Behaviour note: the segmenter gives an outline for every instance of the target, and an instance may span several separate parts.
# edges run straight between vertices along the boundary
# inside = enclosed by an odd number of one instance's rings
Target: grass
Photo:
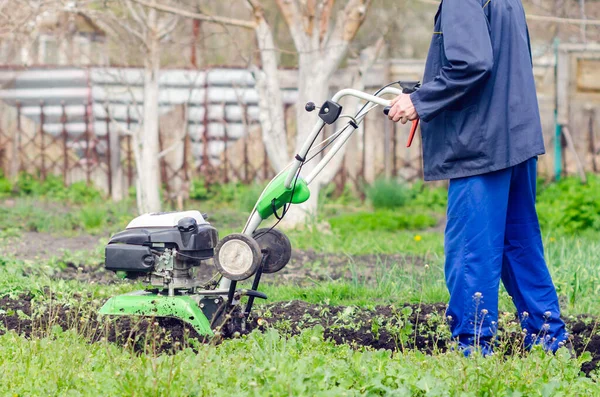
[[[131,202],[127,201],[121,203],[101,202],[74,204],[67,206],[54,200],[25,197],[12,200],[10,205],[0,205],[0,230],[13,230],[17,228],[22,231],[42,232],[63,235],[71,235],[82,232],[90,234],[109,234],[123,228],[136,212]]]
[[[338,346],[324,340],[322,328],[313,328],[291,338],[282,337],[278,332],[255,333],[246,338],[228,341],[219,346],[201,346],[198,353],[188,350],[169,356],[136,355],[131,352],[106,343],[89,344],[75,333],[56,330],[50,337],[28,340],[11,333],[0,336],[0,354],[4,359],[0,364],[0,394],[16,396],[44,395],[111,396],[265,396],[292,395],[296,396],[411,395],[443,396],[454,395],[545,395],[592,395],[600,393],[600,386],[591,379],[579,376],[579,361],[571,359],[565,351],[555,356],[536,351],[525,357],[499,357],[467,359],[454,352],[430,356],[414,351],[393,355],[386,351],[354,350],[344,345]]]
[[[297,336],[289,337],[272,330],[225,342],[218,346],[202,345],[197,352],[188,349],[172,355],[139,354],[107,342],[91,343],[75,332],[54,327],[28,339],[10,332],[0,336],[0,395],[21,396],[49,395],[165,396],[394,395],[463,396],[520,395],[597,395],[600,391],[594,374],[591,378],[580,375],[579,367],[585,356],[572,360],[563,352],[555,356],[536,350],[525,356],[515,356],[467,359],[454,352],[426,355],[412,350],[396,353],[338,346],[324,339],[322,328],[307,329]],[[277,275],[269,275],[261,286],[271,302],[298,299],[317,304],[369,307],[386,304],[446,302],[448,298],[443,275],[443,236],[439,230],[413,231],[360,230],[351,227],[331,228],[321,220],[308,228],[288,232],[294,248],[347,256],[350,279],[338,280],[327,279],[307,280],[301,285],[286,283]],[[39,300],[52,298],[87,310],[108,297],[142,288],[141,284],[120,283],[101,285],[56,278],[68,262],[90,264],[101,262],[106,238],[110,233],[121,229],[131,217],[131,204],[83,203],[67,208],[53,201],[25,197],[17,199],[12,207],[0,206],[0,296],[31,293]],[[544,229],[546,256],[566,316],[573,316],[584,313],[597,313],[600,303],[599,234],[591,231],[577,237]],[[98,246],[93,250],[66,252],[38,261],[19,261],[3,253],[2,247],[19,238],[23,230],[35,230],[60,234],[92,233],[98,236]],[[222,236],[239,229],[246,216],[237,208],[225,208],[222,203],[203,202],[195,206],[208,213]],[[507,292],[500,290],[500,311],[515,311]],[[368,270],[352,259],[359,255],[370,255],[375,263]],[[408,254],[400,264],[385,258],[385,254]],[[344,207],[336,205],[335,209],[326,208],[325,213],[344,214]],[[328,275],[326,264],[315,263],[304,266],[313,266]],[[411,255],[419,257],[426,266],[411,262]]]
[[[321,232],[317,227],[308,230],[287,232],[294,247],[300,249],[311,249],[321,252],[338,252],[351,255],[370,254],[387,254],[400,253],[422,255],[435,255],[439,256],[443,254],[443,241],[439,232],[417,231],[406,231],[402,230],[394,232],[374,231],[356,232],[350,229],[330,232],[329,231]]]

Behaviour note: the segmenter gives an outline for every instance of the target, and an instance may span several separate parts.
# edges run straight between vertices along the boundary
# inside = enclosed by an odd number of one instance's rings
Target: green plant
[[[18,176],[16,186],[18,193],[22,195],[31,195],[34,191],[38,190],[39,181],[33,177],[33,175],[27,173],[21,172]]]
[[[73,203],[81,204],[85,204],[89,203],[98,202],[102,199],[102,195],[99,190],[92,186],[88,186],[84,181],[78,181],[68,186],[67,191],[67,200]]]
[[[351,185],[345,185],[341,191],[339,191],[337,186],[333,182],[320,189],[319,194],[320,196],[319,203],[327,202],[329,204],[340,206],[356,206],[361,204],[361,200],[359,196],[353,191]]]
[[[5,177],[4,172],[1,168],[0,170],[0,198],[5,197],[11,194],[12,192],[13,187],[13,183]]]
[[[410,204],[411,206],[428,209],[435,212],[445,212],[447,205],[447,189],[444,187],[427,187],[423,182],[419,181],[412,185],[411,189],[412,191],[412,196]]]
[[[412,196],[411,188],[405,184],[395,180],[389,179],[379,179],[366,189],[366,194],[375,209],[383,209],[398,208],[404,206],[409,201]]]
[[[565,232],[570,234],[592,230],[600,230],[600,177],[589,174],[587,184],[583,184],[575,177],[566,178],[557,183],[545,186],[538,195],[537,206],[540,223],[543,228],[557,232]]]
[[[38,181],[38,183],[34,184],[31,194],[36,196],[40,196],[57,199],[58,200],[65,200],[68,194],[67,189],[64,184],[62,178],[55,175],[49,175],[42,181]]]
[[[239,210],[248,213],[252,210],[264,188],[264,186],[257,184],[252,184],[247,186],[243,186],[243,188],[238,190],[236,196]]]
[[[80,209],[79,213],[79,217],[82,223],[83,228],[88,231],[92,231],[100,229],[105,224],[106,212],[105,208],[93,206],[89,206]]]
[[[205,180],[202,178],[198,179],[193,179],[191,182],[190,194],[190,198],[194,200],[207,200],[210,196],[209,191],[206,186]]]
[[[96,188],[83,181],[75,182],[69,186],[65,186],[62,178],[55,175],[48,175],[43,182],[32,175],[27,173],[20,173],[14,188],[20,196],[28,196],[39,197],[57,201],[65,201],[76,204],[83,204],[95,202],[99,202],[102,198],[102,193]]]
[[[12,191],[13,185],[8,179],[2,176],[0,176],[0,198],[6,197],[10,195]]]

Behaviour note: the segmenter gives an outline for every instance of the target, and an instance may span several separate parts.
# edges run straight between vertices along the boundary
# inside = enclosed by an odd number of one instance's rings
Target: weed
[[[82,208],[79,212],[79,217],[82,223],[83,228],[88,231],[99,230],[104,226],[106,217],[106,213],[104,208],[94,207],[88,207],[86,208]]]
[[[1,174],[1,169],[0,172],[0,198],[8,197],[12,192],[13,186],[12,182],[6,178]]]

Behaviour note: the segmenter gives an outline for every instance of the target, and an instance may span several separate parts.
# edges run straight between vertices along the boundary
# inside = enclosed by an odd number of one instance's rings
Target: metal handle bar
[[[387,87],[376,96],[354,89],[343,89],[339,91],[333,96],[332,101],[337,102],[342,98],[346,96],[352,96],[382,106],[390,106],[390,101],[379,97],[388,94],[394,94],[398,95],[403,92],[399,89],[391,87]],[[339,141],[321,161],[315,169],[318,172],[313,171],[310,176],[306,179],[307,183],[316,176],[347,140],[355,129],[350,129],[349,135],[347,131],[341,138],[341,145]],[[318,120],[298,154],[300,158],[305,158],[309,150],[312,143],[325,124],[324,120]],[[296,160],[287,176],[285,183],[285,188],[290,188],[297,172],[303,161]],[[327,160],[324,164],[323,162],[327,157]]]

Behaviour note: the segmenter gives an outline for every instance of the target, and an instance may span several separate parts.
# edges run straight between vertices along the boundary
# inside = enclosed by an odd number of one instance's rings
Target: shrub
[[[24,195],[30,195],[34,193],[34,191],[39,190],[39,181],[33,177],[33,175],[26,173],[20,173],[17,179],[16,186],[19,194]]]
[[[582,184],[577,177],[566,178],[557,183],[550,184],[542,188],[537,200],[537,206],[540,223],[543,228],[566,232],[571,234],[588,230],[600,230],[600,177],[593,175],[588,175],[588,184]]]
[[[99,190],[92,186],[88,186],[84,181],[80,181],[72,184],[67,188],[67,199],[73,203],[82,204],[97,202],[102,199],[102,194]]]
[[[419,181],[414,184],[411,189],[413,194],[410,204],[421,208],[425,208],[437,212],[445,212],[447,205],[447,198],[448,194],[446,187],[433,187],[425,186],[423,182]]]
[[[11,182],[6,178],[2,175],[0,175],[0,198],[2,198],[10,195],[12,191],[13,186]]]
[[[377,179],[371,186],[366,189],[366,194],[375,209],[385,209],[398,208],[404,206],[410,199],[413,195],[410,188],[405,184],[394,180],[382,179]]]
[[[62,179],[57,176],[53,175],[48,175],[44,181],[39,181],[32,185],[33,189],[31,194],[36,196],[40,196],[57,199],[58,200],[64,200],[68,197],[67,188],[64,184]]]
[[[102,197],[102,193],[96,188],[87,184],[83,181],[76,182],[68,186],[64,185],[62,177],[54,175],[48,175],[44,181],[41,181],[32,175],[27,173],[21,173],[18,177],[15,187],[19,195],[24,196],[30,196],[41,197],[61,201],[66,201],[77,204],[82,204],[101,201]]]
[[[197,200],[205,200],[209,198],[209,192],[206,186],[205,182],[203,178],[199,179],[193,179],[191,183],[190,194],[190,199]]]

